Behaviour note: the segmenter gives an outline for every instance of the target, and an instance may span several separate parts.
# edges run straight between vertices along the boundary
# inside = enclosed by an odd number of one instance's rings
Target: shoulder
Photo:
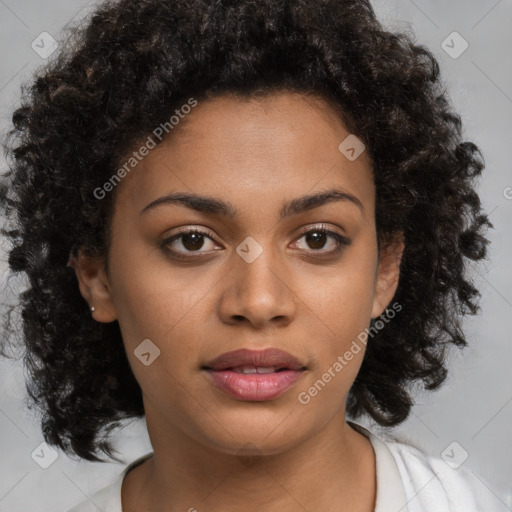
[[[121,491],[123,481],[126,474],[132,469],[152,456],[154,452],[150,452],[137,459],[131,463],[110,483],[105,487],[96,492],[66,512],[98,512],[99,509],[103,512],[122,512]]]
[[[350,425],[369,438],[373,445],[376,457],[377,475],[377,505],[385,503],[381,510],[387,510],[390,498],[388,488],[393,488],[393,494],[403,491],[400,501],[403,505],[400,509],[404,512],[510,512],[506,505],[484,480],[464,464],[467,454],[459,444],[453,442],[443,453],[442,458],[427,454],[396,434],[384,431],[373,432],[361,425],[350,421]]]
[[[408,512],[422,512],[427,507],[436,506],[436,512],[496,512],[507,511],[506,507],[481,477],[459,462],[456,446],[445,453],[446,459],[427,454],[408,443],[395,438],[381,438],[393,456],[397,465],[408,502]]]
[[[114,480],[114,481],[71,509],[67,512],[96,512],[100,510],[104,512],[122,512],[121,501],[121,491],[122,481],[124,477],[124,472]]]

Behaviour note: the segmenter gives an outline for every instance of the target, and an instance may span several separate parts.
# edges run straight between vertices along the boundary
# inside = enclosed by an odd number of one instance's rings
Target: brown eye
[[[196,229],[194,230],[183,231],[164,240],[162,244],[172,255],[178,258],[185,258],[194,253],[198,255],[210,252],[216,248],[216,245],[211,237],[205,232]]]
[[[309,231],[305,236],[306,242],[310,248],[315,249],[322,249],[325,245],[328,238],[326,232],[318,231]]]
[[[337,232],[322,228],[313,228],[308,231],[304,231],[299,239],[295,242],[299,249],[303,249],[312,254],[324,255],[328,256],[337,254],[346,246],[350,245],[351,241]]]
[[[182,234],[182,244],[187,250],[192,251],[196,251],[202,248],[204,244],[204,237],[202,234],[193,232],[193,233]]]

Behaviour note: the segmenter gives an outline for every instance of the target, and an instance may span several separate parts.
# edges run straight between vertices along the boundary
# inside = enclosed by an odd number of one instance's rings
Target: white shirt
[[[377,491],[375,512],[510,512],[503,502],[477,477],[469,470],[461,466],[454,470],[444,460],[427,455],[414,447],[397,440],[385,440],[381,439],[360,425],[350,421],[351,426],[364,435],[371,441],[376,456],[376,469]],[[122,512],[121,499],[121,488],[124,477],[130,470],[152,456],[150,452],[127,466],[113,482],[67,512],[71,512],[110,512]]]

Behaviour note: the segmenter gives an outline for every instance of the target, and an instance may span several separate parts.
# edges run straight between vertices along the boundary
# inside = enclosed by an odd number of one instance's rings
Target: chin
[[[281,411],[271,415],[263,413],[261,410],[252,412],[251,414],[237,413],[215,417],[216,421],[209,424],[202,433],[206,443],[223,453],[242,456],[273,455],[281,453],[300,443],[301,439],[309,437],[303,424],[299,427],[294,417],[288,412]],[[289,433],[293,431],[293,437]],[[289,420],[293,421],[292,425]]]

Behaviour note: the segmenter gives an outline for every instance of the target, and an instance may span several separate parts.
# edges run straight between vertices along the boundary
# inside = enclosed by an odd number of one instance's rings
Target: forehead
[[[227,95],[200,102],[187,114],[182,116],[180,123],[157,147],[149,152],[119,186],[119,201],[138,209],[166,193],[181,191],[223,198],[246,209],[273,208],[272,202],[281,205],[284,198],[291,198],[335,186],[340,187],[357,196],[370,212],[374,202],[374,193],[372,164],[365,150],[354,160],[349,159],[339,148],[350,135],[333,106],[323,99],[292,93],[279,93],[256,98],[246,99]]]

